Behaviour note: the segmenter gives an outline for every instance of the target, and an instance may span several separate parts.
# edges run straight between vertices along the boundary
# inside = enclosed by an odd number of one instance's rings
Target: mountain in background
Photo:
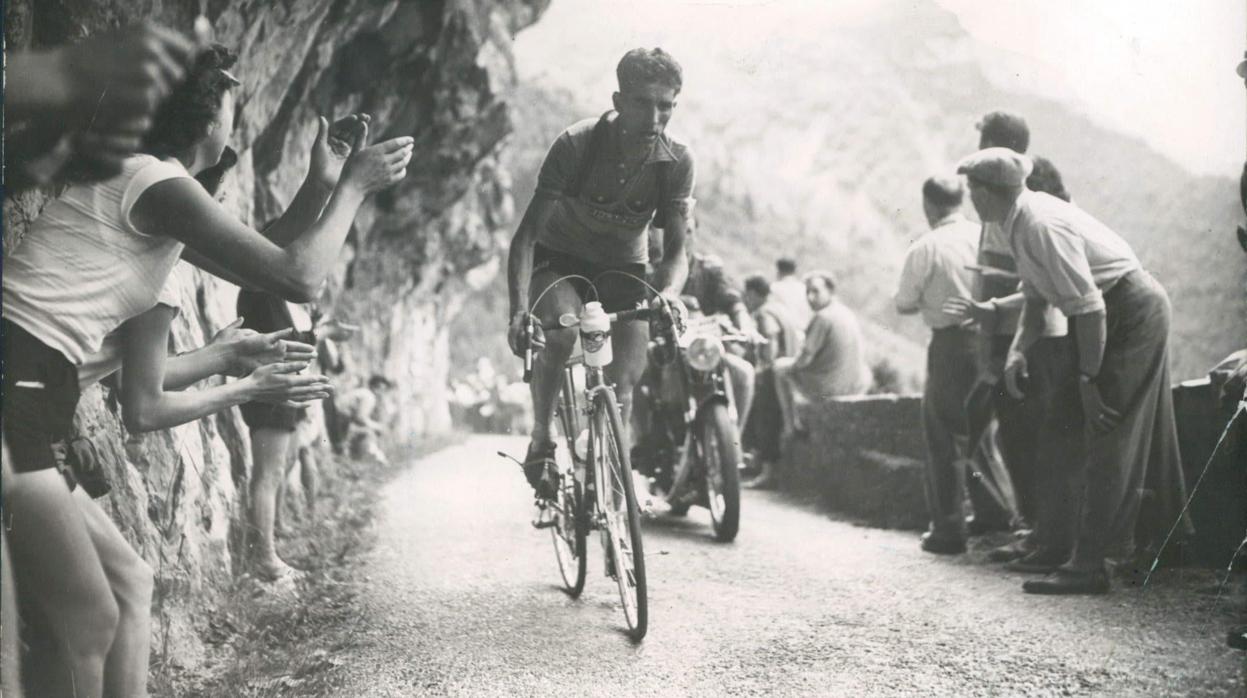
[[[1247,271],[1231,231],[1239,219],[1235,182],[1227,178],[1195,177],[1139,140],[1103,128],[1061,101],[1059,85],[1022,85],[1011,68],[1024,58],[981,45],[963,30],[955,16],[927,2],[898,2],[883,10],[814,23],[787,16],[781,24],[758,29],[766,38],[700,35],[698,49],[675,54],[685,65],[687,83],[671,129],[692,143],[698,161],[697,214],[702,227],[698,247],[719,254],[737,277],[756,271],[772,275],[775,256],[793,256],[804,269],[827,268],[837,274],[844,299],[866,319],[874,364],[886,358],[912,389],[921,376],[926,332],[917,319],[897,317],[890,300],[907,245],[926,230],[920,203],[920,185],[928,175],[948,171],[977,145],[976,119],[996,107],[1024,114],[1032,129],[1031,151],[1056,163],[1076,203],[1123,235],[1169,292],[1174,305],[1172,366],[1176,380],[1199,376],[1226,354],[1247,344],[1244,299]],[[535,173],[551,141],[570,123],[608,108],[617,50],[611,43],[592,40],[594,28],[563,46],[541,45],[534,56],[576,55],[577,61],[531,79],[511,100],[517,127],[509,151],[518,215],[522,213],[535,184]],[[500,279],[476,300],[498,319],[489,329],[501,328],[506,312],[505,287]],[[501,335],[479,336],[469,327],[454,340],[466,350],[501,341]],[[479,314],[470,311],[468,322],[478,325]],[[522,40],[516,51],[525,60]]]

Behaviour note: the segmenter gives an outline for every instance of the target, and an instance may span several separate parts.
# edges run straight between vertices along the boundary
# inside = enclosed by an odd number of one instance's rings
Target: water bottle
[[[589,437],[589,433],[588,429],[582,429],[574,441],[574,446],[577,458],[582,462],[587,461],[588,457]]]
[[[602,307],[601,302],[586,302],[581,318],[580,329],[580,338],[584,355],[584,361],[587,366],[601,368],[610,364],[613,358],[611,343],[611,325],[609,317]]]

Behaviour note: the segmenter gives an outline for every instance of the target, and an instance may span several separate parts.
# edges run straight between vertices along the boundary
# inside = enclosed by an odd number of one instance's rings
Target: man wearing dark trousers
[[[1063,471],[1084,458],[1078,433],[1077,356],[1066,317],[1050,305],[1043,313],[1040,337],[1026,352],[1030,363],[1030,379],[1021,398],[1011,396],[1001,380],[1005,357],[1017,328],[1023,302],[1011,244],[999,223],[984,223],[979,248],[980,279],[975,303],[953,299],[951,311],[959,307],[979,323],[981,337],[980,362],[982,371],[976,391],[991,385],[992,407],[999,424],[999,445],[1013,485],[1022,517],[1032,529],[1032,534],[989,552],[989,560],[1007,562],[1012,571],[1036,573],[1049,572],[1067,558],[1073,545],[1073,525],[1061,512],[1078,511],[1081,490],[1074,475]],[[1029,144],[1029,130],[1021,116],[999,111],[987,114],[980,122],[980,148],[1003,147],[1024,154]]]
[[[1021,303],[1000,304],[1000,300],[1018,294],[1016,267],[1008,241],[997,224],[989,223],[982,226],[978,252],[979,279],[976,285],[975,299],[987,305],[987,312],[978,316],[980,331],[980,384],[975,391],[991,390],[991,409],[998,423],[998,444],[1015,491],[1022,518],[1032,524],[1036,515],[1036,461],[1038,425],[1043,422],[1044,414],[1040,401],[1032,396],[1018,400],[1009,395],[1000,380],[1004,359],[1017,326]],[[977,125],[980,132],[980,148],[1005,147],[1020,153],[1026,153],[1030,138],[1028,126],[1022,117],[1008,112],[994,111],[984,116]],[[977,513],[970,532],[978,533],[1009,528],[1008,514],[978,488],[971,487],[970,494]],[[1063,337],[1067,334],[1067,321],[1058,311],[1050,310],[1045,316],[1044,339]],[[995,560],[1012,560],[1032,552],[1028,541],[1024,540],[992,555]],[[1036,354],[1047,355],[1050,343],[1041,340],[1033,349]]]
[[[965,496],[965,470],[957,442],[964,442],[968,429],[964,403],[978,373],[976,361],[977,335],[964,319],[944,313],[943,307],[948,298],[967,296],[975,280],[972,269],[978,246],[979,228],[959,213],[965,191],[956,177],[931,177],[922,186],[924,213],[931,230],[913,243],[907,251],[895,299],[897,311],[902,314],[920,314],[933,333],[928,347],[927,376],[922,405],[923,432],[927,447],[926,493],[930,520],[929,530],[922,538],[922,549],[936,554],[958,554],[966,550],[966,525],[963,507]]]

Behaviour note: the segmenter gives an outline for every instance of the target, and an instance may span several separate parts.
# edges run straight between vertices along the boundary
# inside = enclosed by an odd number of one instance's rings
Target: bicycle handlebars
[[[640,308],[610,313],[607,316],[612,325],[617,322],[640,320],[657,320],[659,334],[674,346],[677,321],[673,318],[674,314],[665,303],[659,308]],[[532,340],[535,332],[539,327],[543,332],[562,329],[569,329],[579,326],[580,318],[570,313],[564,313],[556,321],[540,323],[530,313],[525,324],[524,345],[524,364],[523,381],[528,384],[531,380],[534,356],[535,354]]]

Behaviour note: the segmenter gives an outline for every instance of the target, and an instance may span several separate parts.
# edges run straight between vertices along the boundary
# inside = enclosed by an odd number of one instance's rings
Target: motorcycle
[[[730,345],[750,346],[755,340],[719,323],[714,317],[689,320],[689,329],[679,334],[652,332],[654,339],[650,342],[648,379],[639,386],[637,399],[643,401],[643,437],[633,450],[633,466],[648,479],[651,493],[664,500],[674,515],[684,515],[692,505],[707,507],[710,512],[715,539],[728,543],[736,537],[740,523],[740,490],[739,469],[742,458],[735,404],[724,358]]]

